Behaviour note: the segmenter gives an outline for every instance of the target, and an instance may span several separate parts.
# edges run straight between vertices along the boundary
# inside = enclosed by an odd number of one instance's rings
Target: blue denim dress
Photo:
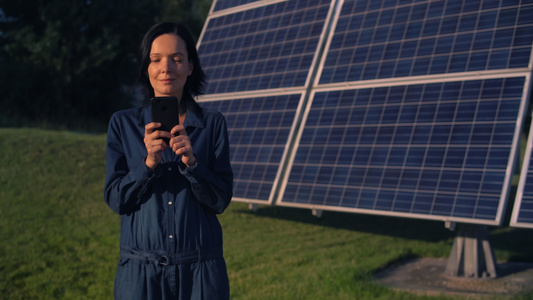
[[[151,122],[150,106],[118,111],[111,117],[107,137],[106,162],[105,201],[113,211],[120,215],[121,223],[120,246],[120,259],[115,279],[115,299],[229,299],[229,282],[222,250],[222,231],[217,216],[226,209],[232,198],[233,173],[230,165],[228,135],[224,117],[220,113],[210,110],[188,111],[184,122],[197,162],[196,166],[186,167],[178,156],[168,147],[162,154],[162,163],[152,172],[145,165],[146,149],[144,142],[144,126]]]

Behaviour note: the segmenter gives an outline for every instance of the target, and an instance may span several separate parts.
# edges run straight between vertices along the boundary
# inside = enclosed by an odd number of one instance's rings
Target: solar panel
[[[509,161],[514,152],[514,139],[517,129],[516,120],[520,118],[524,77],[498,78],[352,89],[318,92],[314,96],[285,187],[280,205],[286,205],[369,213],[492,224],[499,222],[504,203],[501,198],[507,195],[510,176]]]
[[[324,24],[331,8],[331,1],[299,0],[297,1],[214,1],[213,11],[208,17],[198,45],[203,67],[208,77],[207,93],[199,99],[201,105],[214,108],[223,113],[227,119],[230,138],[230,146],[232,166],[234,170],[234,200],[253,203],[272,203],[276,192],[286,154],[301,112],[302,100],[309,81],[312,67],[315,63],[320,40],[324,34]]]
[[[533,131],[530,126],[529,137],[527,143],[521,174],[511,218],[510,225],[516,227],[533,228],[533,162],[532,158],[533,138]]]
[[[235,201],[272,203],[275,198],[277,205],[434,219],[481,224],[500,224],[510,186],[522,122],[524,118],[531,71],[530,60],[533,38],[533,1],[473,1],[337,0],[239,1],[214,1],[198,46],[209,84],[206,95],[199,99],[202,105],[214,107],[227,117],[232,147],[232,163],[235,169]],[[272,101],[278,102],[276,108],[262,108]]]
[[[510,186],[518,139],[525,108],[524,86],[531,72],[529,65],[533,35],[533,14],[531,2],[449,1],[347,1],[343,2],[325,56],[321,75],[318,80],[291,162],[290,170],[276,204],[281,205],[422,218],[482,224],[500,224]]]
[[[208,18],[198,46],[205,72],[208,76],[207,94],[215,94],[300,87],[304,89],[329,9],[331,4],[329,0],[293,0],[278,2],[261,2],[263,6],[249,8],[245,7],[230,14],[212,14]],[[213,5],[217,6],[218,0]]]
[[[320,84],[426,75],[528,67],[533,35],[531,28],[533,13],[530,1],[522,1],[522,5],[515,1],[475,1],[398,1],[361,1],[347,0],[342,7],[326,58]]]
[[[252,203],[269,203],[273,201],[275,187],[279,177],[280,167],[286,151],[286,146],[289,139],[300,101],[301,94],[290,94],[286,95],[271,96],[202,102],[202,105],[215,109],[223,114],[227,121],[230,144],[230,158],[235,176],[234,183],[234,200]]]

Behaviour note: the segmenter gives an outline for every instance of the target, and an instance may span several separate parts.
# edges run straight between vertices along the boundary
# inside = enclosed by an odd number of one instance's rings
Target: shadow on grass
[[[321,217],[315,217],[309,209],[304,209],[274,206],[261,207],[256,211],[244,209],[238,210],[241,213],[252,214],[259,217],[273,218],[323,226],[342,229],[365,232],[373,234],[393,236],[408,239],[424,240],[434,242],[450,239],[455,236],[454,232],[446,229],[443,222],[426,220],[363,214],[349,213],[329,211],[323,211]]]
[[[238,209],[238,213],[250,214],[259,217],[279,219],[348,230],[365,232],[373,234],[392,236],[406,239],[436,242],[450,240],[450,244],[455,237],[457,231],[452,231],[446,228],[444,223],[440,221],[373,215],[325,211],[320,218],[313,215],[309,209],[305,209],[274,206],[262,206],[256,211],[245,209]],[[510,253],[509,261],[526,262],[533,262],[533,230],[514,228],[489,226],[490,241],[494,249]]]
[[[509,261],[520,262],[526,262],[533,263],[533,230],[529,229],[511,228],[505,228],[501,230],[493,230],[490,234],[490,238],[493,246],[495,249],[510,252]]]

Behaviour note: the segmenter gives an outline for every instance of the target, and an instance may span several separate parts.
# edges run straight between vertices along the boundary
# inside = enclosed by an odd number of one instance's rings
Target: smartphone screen
[[[151,103],[151,111],[152,121],[155,122],[161,123],[161,127],[156,130],[160,130],[170,132],[173,127],[179,124],[179,118],[178,99],[175,97],[153,97]],[[168,139],[164,139],[167,145],[169,141]]]

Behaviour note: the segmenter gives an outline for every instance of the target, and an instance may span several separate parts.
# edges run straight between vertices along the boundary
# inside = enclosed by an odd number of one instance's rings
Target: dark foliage
[[[34,126],[86,130],[92,131],[105,129],[108,120],[113,111],[139,104],[137,73],[137,50],[144,33],[155,23],[164,20],[175,20],[185,23],[197,37],[200,32],[210,4],[206,1],[197,4],[192,0],[171,1],[167,0],[153,0],[119,1],[96,0],[73,1],[55,0],[48,1],[36,0],[20,1],[0,0],[0,104],[0,126]]]

